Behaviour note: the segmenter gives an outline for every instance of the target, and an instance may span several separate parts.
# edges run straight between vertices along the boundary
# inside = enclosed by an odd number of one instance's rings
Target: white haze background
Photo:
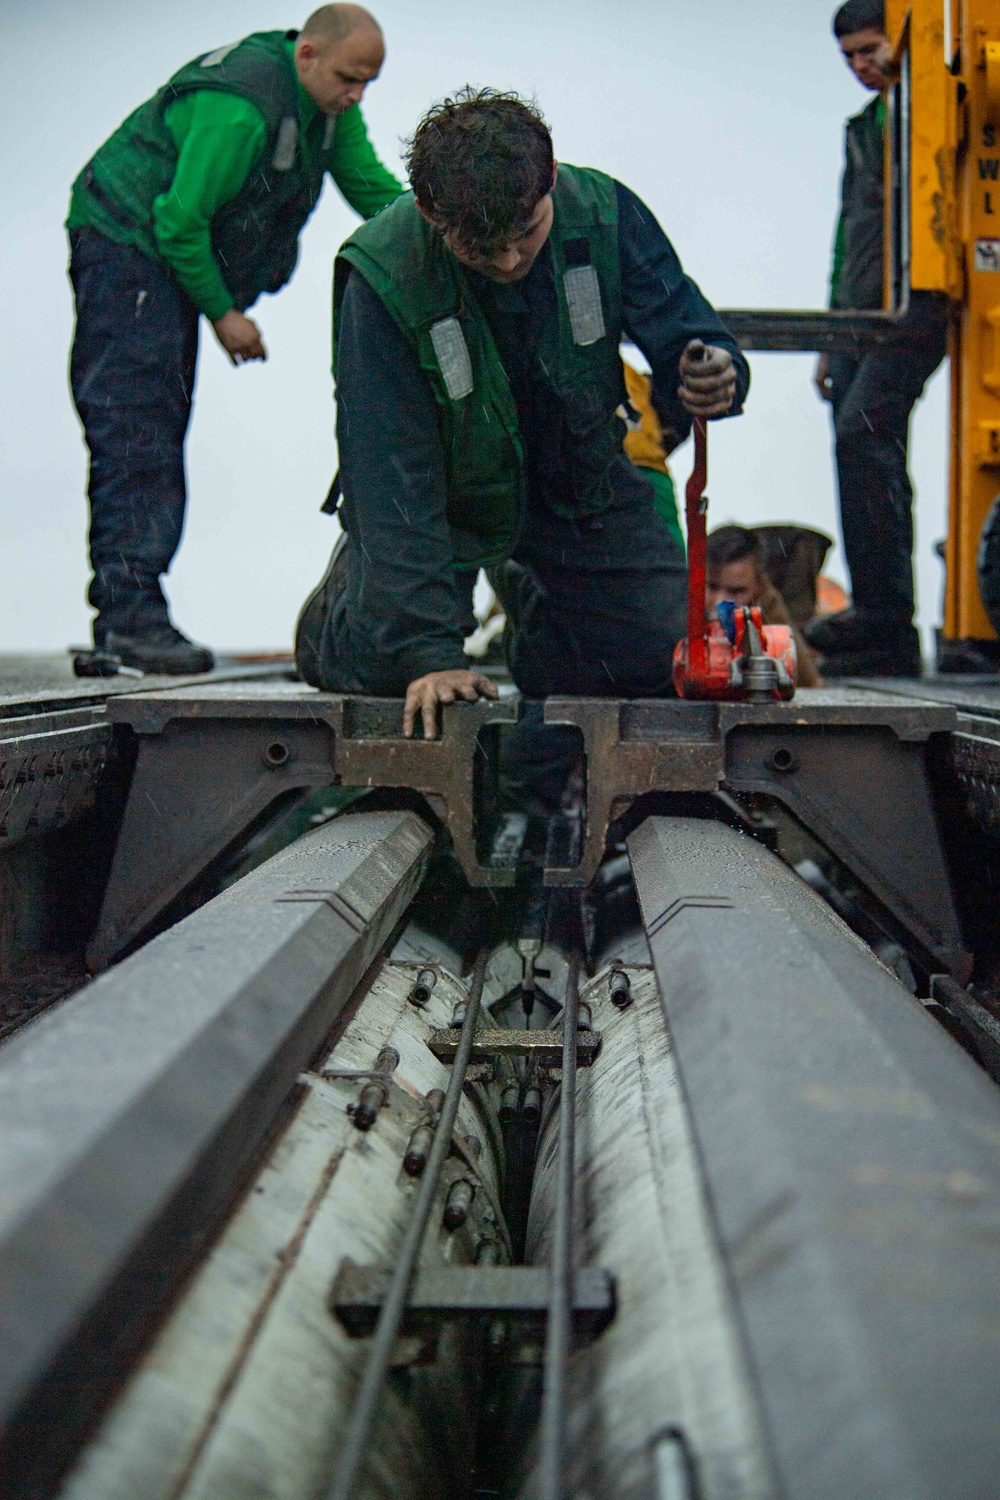
[[[387,64],[362,105],[383,160],[398,168],[400,142],[430,102],[469,81],[535,94],[553,128],[558,157],[613,173],[634,188],[658,215],[687,268],[716,306],[824,306],[841,164],[843,119],[867,100],[837,55],[826,0],[700,0],[636,0],[626,7],[583,0],[509,0],[501,7],[460,0],[376,0],[388,44]],[[5,8],[0,103],[0,199],[4,203],[0,535],[0,650],[57,649],[88,638],[84,443],[69,396],[66,370],[73,322],[63,224],[71,180],[102,140],[185,60],[254,30],[300,25],[305,16],[252,0],[172,0],[167,6],[142,0],[36,0]],[[189,511],[184,541],[167,584],[175,619],[192,636],[220,648],[286,647],[300,602],[320,574],[336,525],[318,511],[336,464],[329,364],[331,263],[356,219],[330,184],[303,236],[300,264],[290,288],[254,309],[270,354],[269,363],[233,370],[204,324],[195,408],[188,444]],[[745,417],[711,427],[710,523],[797,519],[837,535],[828,415],[811,386],[812,355],[752,355],[753,384]],[[946,381],[944,369],[934,378],[912,424],[911,467],[917,489],[917,572],[922,626],[938,622],[942,578],[931,548],[946,520]],[[690,444],[673,461],[682,482],[690,467]],[[844,578],[839,549],[828,571]]]

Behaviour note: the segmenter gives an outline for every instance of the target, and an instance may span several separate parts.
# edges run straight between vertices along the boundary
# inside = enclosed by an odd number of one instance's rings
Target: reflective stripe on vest
[[[272,166],[275,170],[284,172],[290,170],[294,164],[298,137],[298,120],[292,116],[286,116],[282,120],[278,131],[274,154],[272,160]]]
[[[452,401],[460,400],[473,392],[474,384],[472,366],[467,344],[460,324],[456,316],[450,316],[433,324],[430,329],[430,337],[448,395]]]
[[[605,336],[606,330],[598,274],[593,264],[571,266],[565,271],[563,279],[574,343],[582,347],[595,343]]]
[[[242,38],[232,43],[225,45],[206,55],[200,62],[200,67],[209,68],[218,66],[240,45],[243,39]]]

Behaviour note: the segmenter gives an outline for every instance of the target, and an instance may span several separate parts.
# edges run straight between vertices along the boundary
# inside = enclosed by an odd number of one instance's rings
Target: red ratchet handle
[[[707,528],[706,520],[707,500],[704,494],[707,481],[707,421],[696,417],[693,424],[694,438],[694,466],[686,486],[686,513],[689,583],[688,608],[688,652],[687,675],[697,680],[707,673],[707,650],[705,619]]]

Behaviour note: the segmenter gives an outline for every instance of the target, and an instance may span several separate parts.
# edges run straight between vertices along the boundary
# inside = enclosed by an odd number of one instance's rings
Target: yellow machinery
[[[977,555],[985,521],[1000,490],[1000,0],[886,0],[886,30],[893,39],[897,82],[888,90],[886,142],[886,285],[883,311],[724,310],[722,316],[745,350],[832,352],[908,342],[905,314],[911,290],[944,293],[950,301],[951,412],[950,487],[945,615],[938,650],[938,665],[948,671],[1000,670],[1000,642],[982,601]],[[1000,621],[1000,518],[991,529],[991,615]]]
[[[951,455],[946,597],[942,646],[944,656],[960,642],[997,642],[981,598],[977,574],[977,550],[984,521],[1000,488],[1000,0],[932,0],[887,0],[887,32],[894,39],[899,76],[890,98],[890,127],[887,131],[887,310],[901,310],[910,289],[947,293],[951,304],[949,347],[951,359]]]

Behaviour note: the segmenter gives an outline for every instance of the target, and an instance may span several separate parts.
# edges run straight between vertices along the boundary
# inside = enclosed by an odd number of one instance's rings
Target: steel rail
[[[572,1331],[574,1279],[573,1254],[575,1143],[575,1107],[581,952],[575,946],[570,955],[563,1018],[562,1075],[559,1106],[559,1130],[555,1214],[551,1263],[549,1305],[545,1340],[539,1474],[539,1500],[563,1500],[563,1475],[566,1429],[566,1386]]]
[[[627,845],[701,1178],[725,1272],[733,1323],[741,1332],[768,1446],[774,1493],[787,1497],[846,1496],[898,1500],[966,1500],[993,1492],[1000,1463],[1000,1344],[977,1333],[1000,1324],[1000,1241],[985,1228],[1000,1223],[1000,1091],[800,877],[762,844],[716,821],[653,815],[628,836]],[[873,842],[885,826],[881,806],[869,823]],[[964,1198],[957,1186],[976,1184]]]
[[[333,1481],[325,1493],[326,1500],[350,1500],[363,1465],[368,1438],[403,1319],[420,1250],[435,1201],[443,1168],[449,1151],[472,1046],[485,979],[489,950],[483,947],[477,956],[459,1043],[433,1141],[413,1209],[373,1335],[369,1356]]]
[[[388,812],[346,816],[314,829],[0,1048],[0,1301],[0,1490],[5,1500],[48,1494],[166,1310],[171,1297],[207,1250],[205,1230],[227,1217],[311,1061],[397,928],[423,879],[433,834],[413,813]],[[153,1266],[158,1296],[148,1296]]]

